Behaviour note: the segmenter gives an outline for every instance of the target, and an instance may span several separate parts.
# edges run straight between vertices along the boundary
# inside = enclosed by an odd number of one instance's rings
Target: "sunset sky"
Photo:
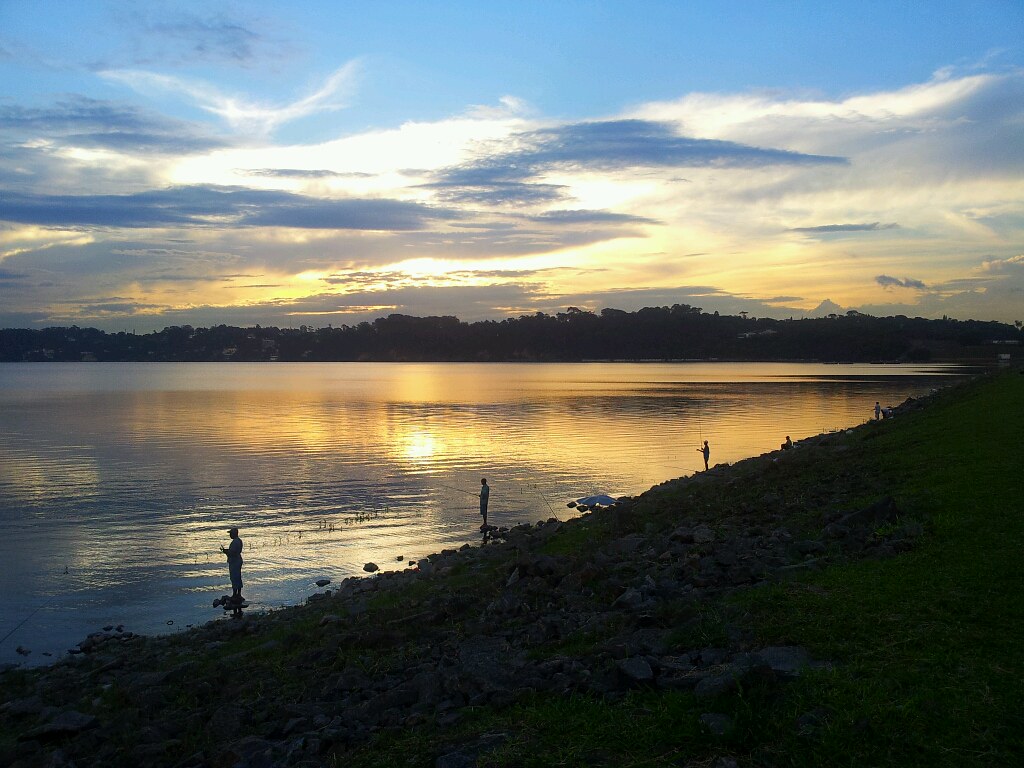
[[[0,0],[0,327],[86,326],[144,332],[172,325],[350,325],[391,313],[483,319],[558,311],[688,304],[727,314],[796,317],[843,311],[1005,321],[1024,320],[1024,4],[1018,0],[966,2],[294,2],[133,2]]]

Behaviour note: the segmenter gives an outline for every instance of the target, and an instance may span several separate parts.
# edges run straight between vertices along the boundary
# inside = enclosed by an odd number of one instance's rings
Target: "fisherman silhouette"
[[[241,570],[243,562],[241,555],[243,543],[239,536],[237,527],[233,527],[227,530],[232,541],[227,548],[221,546],[221,551],[226,555],[232,589],[231,600],[240,603],[243,599],[241,593],[243,585],[241,574]]]
[[[486,478],[481,478],[481,487],[479,496],[480,502],[480,513],[483,518],[482,527],[486,529],[487,523],[487,518],[490,486],[489,488]]]

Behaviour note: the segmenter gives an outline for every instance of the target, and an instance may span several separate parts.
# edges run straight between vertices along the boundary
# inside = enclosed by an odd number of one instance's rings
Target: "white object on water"
[[[596,506],[608,506],[617,503],[617,499],[605,494],[600,494],[581,498],[576,500],[577,504],[591,507]]]

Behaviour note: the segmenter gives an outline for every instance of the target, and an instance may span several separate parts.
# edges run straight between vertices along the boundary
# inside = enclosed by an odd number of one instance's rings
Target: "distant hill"
[[[540,313],[497,321],[464,322],[453,316],[416,317],[396,314],[351,326],[287,329],[257,326],[248,328],[172,326],[150,334],[110,333],[78,326],[0,330],[0,361],[500,361],[673,360],[712,359],[750,361],[795,360],[847,362],[970,360],[994,361],[1000,353],[1020,359],[1024,335],[1019,327],[999,322],[936,320],[899,316],[879,318],[852,311],[815,318],[782,320],[711,314],[686,304],[627,312],[611,308],[594,313],[573,307],[554,315]]]

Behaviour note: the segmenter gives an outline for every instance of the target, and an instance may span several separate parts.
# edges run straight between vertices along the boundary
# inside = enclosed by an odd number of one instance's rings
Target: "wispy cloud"
[[[248,6],[239,6],[230,10],[216,10],[216,3],[189,10],[176,9],[167,3],[152,7],[136,4],[129,8],[114,6],[114,21],[126,30],[129,43],[125,49],[116,54],[122,60],[128,57],[135,65],[152,66],[176,66],[201,64],[226,65],[248,68],[290,55],[295,47],[282,36],[280,26],[246,12]]]
[[[156,89],[176,94],[192,102],[201,109],[221,118],[236,130],[246,134],[269,135],[280,126],[310,115],[344,109],[356,87],[360,66],[359,61],[350,61],[330,74],[320,86],[308,94],[289,103],[273,104],[259,101],[247,96],[228,94],[208,83],[142,70],[106,70],[99,74],[107,79],[122,83],[140,92]]]
[[[650,218],[606,211],[582,210],[554,210],[530,217],[531,221],[543,223],[578,224],[588,225],[593,224],[657,224],[658,222]]]
[[[920,290],[925,290],[926,286],[922,281],[911,278],[905,278],[901,279],[883,274],[875,277],[875,282],[884,288],[904,288]]]
[[[190,60],[228,60],[244,64],[254,58],[256,46],[263,40],[261,35],[238,20],[219,14],[205,18],[190,14],[180,14],[172,18],[163,18],[156,20],[140,19],[139,25],[149,36],[162,39],[179,47]]]
[[[871,232],[885,230],[896,229],[900,226],[895,223],[881,224],[878,222],[855,224],[835,224],[792,228],[788,231],[825,234],[830,233],[855,232]]]
[[[257,177],[295,179],[322,179],[326,178],[347,179],[358,179],[373,178],[373,174],[358,172],[341,172],[319,169],[306,170],[302,169],[267,168],[263,169],[240,169],[238,173]]]

